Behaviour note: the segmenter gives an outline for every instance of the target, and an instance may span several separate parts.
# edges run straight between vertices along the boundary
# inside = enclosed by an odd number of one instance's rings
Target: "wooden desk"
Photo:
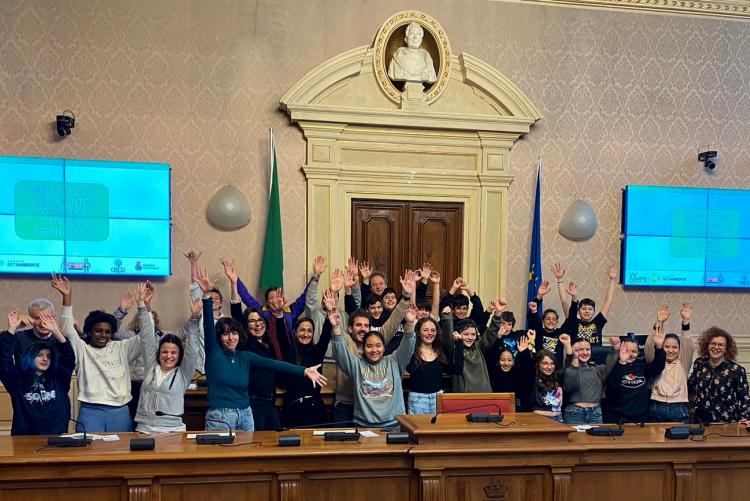
[[[517,423],[504,429],[491,424],[461,423],[462,415],[440,415],[435,425],[429,422],[431,416],[403,416],[399,418],[419,442],[401,445],[386,445],[384,436],[360,439],[360,443],[335,443],[312,437],[312,431],[301,431],[302,447],[279,448],[277,432],[237,433],[237,447],[200,446],[178,434],[156,436],[156,451],[129,452],[129,439],[138,434],[122,434],[119,442],[96,442],[86,449],[47,449],[45,437],[0,437],[0,500],[88,501],[129,500],[137,501],[276,500],[452,501],[457,500],[505,501],[653,501],[745,501],[750,498],[750,434],[734,425],[711,426],[706,431],[727,436],[707,435],[705,441],[668,440],[663,437],[666,425],[626,426],[623,437],[596,437],[574,432],[567,436],[569,428],[531,414],[506,415],[504,423]]]

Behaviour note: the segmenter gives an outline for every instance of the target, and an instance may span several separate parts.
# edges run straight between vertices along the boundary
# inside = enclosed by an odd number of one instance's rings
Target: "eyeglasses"
[[[264,323],[265,322],[261,319],[249,319],[247,322],[249,325],[256,324]]]
[[[713,342],[708,344],[708,346],[712,348],[726,348],[727,345],[724,343],[717,343]]]

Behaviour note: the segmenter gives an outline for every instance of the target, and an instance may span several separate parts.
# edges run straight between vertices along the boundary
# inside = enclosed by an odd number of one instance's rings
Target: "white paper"
[[[376,433],[368,430],[369,431],[364,431],[360,432],[360,434],[363,438],[364,437],[370,438],[380,436]]]
[[[587,425],[583,424],[585,425],[576,425],[572,427],[578,432],[584,432],[592,427],[591,425]]]
[[[92,434],[87,433],[85,438],[92,440],[115,441],[119,440],[119,436],[115,434],[108,435],[104,435]],[[63,437],[69,437],[79,439],[83,439],[85,433],[79,432],[77,433],[61,435]]]
[[[199,435],[203,436],[204,435],[211,435],[228,436],[230,435],[229,431],[223,432],[218,431],[216,432],[206,433],[194,434],[196,433],[186,435],[186,439],[191,440],[189,439],[194,439]]]
[[[325,433],[330,432],[339,432],[350,433],[354,433],[357,431],[354,429],[325,429],[321,430],[314,430],[313,432],[313,436],[324,436]]]

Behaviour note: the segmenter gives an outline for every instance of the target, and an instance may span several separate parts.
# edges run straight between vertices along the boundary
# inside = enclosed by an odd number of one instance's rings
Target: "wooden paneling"
[[[273,486],[271,477],[266,476],[256,481],[251,478],[236,480],[218,477],[206,477],[203,484],[199,476],[190,483],[162,483],[160,487],[161,493],[161,501],[250,501],[271,499]]]
[[[635,492],[627,486],[637,486],[637,501],[666,501],[672,498],[672,479],[668,465],[618,465],[610,467],[597,467],[574,470],[572,478],[572,499],[601,499],[605,494],[608,501],[633,501]]]
[[[55,483],[43,482],[36,482],[32,484],[0,485],[0,500],[7,501],[122,501],[122,484],[118,481],[103,482],[92,480],[85,482],[59,482]]]
[[[745,464],[709,465],[703,465],[695,467],[695,501],[747,501],[750,497],[750,475],[748,471],[750,464]]]
[[[345,475],[317,474],[307,475],[304,484],[304,499],[311,500],[342,501],[356,500],[361,501],[409,501],[413,498],[411,470],[396,474],[385,472],[376,472],[363,470],[359,472],[352,472]]]
[[[458,476],[450,475],[446,476],[446,499],[453,500],[467,500],[538,501],[543,501],[545,477],[543,472],[539,473],[519,472],[515,474],[477,474],[473,473]]]
[[[377,271],[384,273],[390,286],[398,290],[398,278],[405,268],[415,269],[426,261],[431,263],[441,274],[443,284],[449,284],[455,277],[460,276],[462,268],[463,226],[463,203],[419,202],[356,199],[352,201],[352,255],[369,262]]]

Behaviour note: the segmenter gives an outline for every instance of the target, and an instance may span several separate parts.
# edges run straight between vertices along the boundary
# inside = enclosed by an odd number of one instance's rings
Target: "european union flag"
[[[539,287],[542,281],[541,248],[541,219],[540,214],[541,192],[541,180],[542,160],[540,156],[537,171],[537,177],[535,193],[534,211],[531,242],[528,279],[527,302],[529,302],[535,298]],[[541,303],[537,312],[540,314],[542,310]],[[527,329],[528,327],[528,317],[527,319]]]

